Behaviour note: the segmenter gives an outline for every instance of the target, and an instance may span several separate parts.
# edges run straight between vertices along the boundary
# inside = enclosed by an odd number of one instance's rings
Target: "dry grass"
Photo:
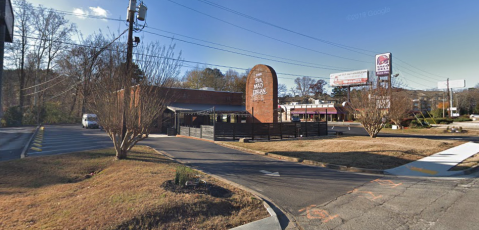
[[[114,153],[112,149],[82,152],[56,156],[30,158],[0,163],[0,225],[0,229],[146,229],[226,229],[269,216],[261,202],[245,192],[204,175],[208,182],[230,190],[233,194],[228,198],[218,198],[202,194],[182,194],[166,191],[159,185],[168,180],[174,179],[176,164],[144,146],[138,146],[132,150],[128,160],[114,161]],[[89,178],[90,173],[94,174]]]
[[[479,166],[479,153],[478,153],[466,159],[456,166],[452,167],[449,171],[459,171],[468,169],[474,167]]]
[[[477,129],[469,129],[465,128],[463,129],[467,132],[461,133],[455,133],[445,132],[446,128],[441,126],[442,127],[422,128],[416,128],[412,129],[410,128],[398,130],[394,130],[390,128],[384,128],[379,132],[381,133],[402,134],[408,134],[427,135],[449,135],[447,136],[453,135],[462,136],[479,135],[479,130]],[[454,126],[450,126],[451,129]]]
[[[433,140],[421,138],[399,138],[383,137],[373,138],[361,136],[345,136],[338,138],[328,137],[312,140],[294,140],[265,142],[247,143],[228,143],[242,147],[267,152],[317,161],[322,162],[347,166],[374,169],[388,169],[402,165],[459,145],[466,142],[454,140]]]

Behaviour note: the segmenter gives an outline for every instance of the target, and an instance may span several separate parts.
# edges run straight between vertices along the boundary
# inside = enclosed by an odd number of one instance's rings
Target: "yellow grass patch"
[[[197,194],[180,194],[164,190],[160,185],[167,180],[174,179],[176,164],[146,147],[138,146],[131,151],[127,160],[115,161],[113,149],[90,151],[55,156],[30,158],[0,163],[0,225],[0,229],[115,229],[120,228],[147,229],[226,229],[269,216],[261,202],[243,191],[215,180],[205,175],[206,181],[232,191],[232,196],[228,198],[216,198],[209,195]]]
[[[362,136],[344,136],[339,138],[325,137],[320,139],[302,140],[273,141],[269,142],[243,143],[228,143],[241,147],[288,156],[328,163],[356,167],[374,169],[387,169],[396,167],[442,151],[459,145],[466,142],[455,140],[434,140],[422,138],[411,138],[381,137],[373,138]]]

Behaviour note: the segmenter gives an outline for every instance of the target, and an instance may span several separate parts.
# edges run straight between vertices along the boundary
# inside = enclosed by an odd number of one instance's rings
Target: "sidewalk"
[[[414,162],[391,169],[385,171],[386,173],[394,175],[409,176],[443,177],[455,176],[459,175],[463,175],[462,171],[447,171],[451,168],[455,166],[471,156],[472,156],[479,152],[479,143],[468,142],[459,146],[449,149],[443,151],[430,156],[426,157]]]
[[[479,129],[479,121],[473,121],[469,122],[454,122],[450,124],[432,124],[433,127],[443,128],[450,127],[454,127],[452,126],[459,127],[460,127],[468,129]]]

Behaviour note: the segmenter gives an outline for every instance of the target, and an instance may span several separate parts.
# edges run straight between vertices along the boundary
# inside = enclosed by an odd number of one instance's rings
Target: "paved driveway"
[[[10,128],[0,128],[0,161],[12,160],[21,158],[21,153],[24,147],[27,143],[32,134],[36,127],[14,127]]]
[[[84,129],[79,125],[45,125],[44,128],[43,140],[40,147],[41,151],[38,151],[31,149],[27,152],[27,156],[33,156],[52,155],[80,151],[113,147],[113,143],[112,142],[105,132],[98,129]]]
[[[274,203],[293,216],[298,217],[305,212],[305,208],[315,205],[320,205],[335,199],[381,176],[356,174],[303,165],[295,163],[282,161],[227,148],[209,142],[175,137],[176,138],[150,138],[141,143],[165,152],[181,162],[187,163],[208,173],[217,175],[256,191],[271,199]]]

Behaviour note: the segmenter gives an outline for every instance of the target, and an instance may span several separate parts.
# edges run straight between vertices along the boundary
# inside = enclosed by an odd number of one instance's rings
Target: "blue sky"
[[[143,0],[148,7],[147,28],[142,32],[135,34],[145,41],[157,40],[166,45],[176,42],[177,52],[182,51],[182,57],[187,61],[242,68],[251,68],[257,64],[268,64],[278,72],[279,83],[285,84],[290,88],[293,84],[293,79],[299,76],[310,76],[316,79],[325,79],[328,83],[330,73],[364,69],[374,70],[374,54],[392,52],[393,72],[400,74],[399,79],[411,89],[428,89],[436,87],[438,81],[466,79],[466,87],[472,87],[479,83],[479,13],[479,1],[333,1],[305,0],[301,1],[245,0],[161,0]],[[117,19],[126,17],[127,0],[28,0],[35,5],[40,4],[63,11],[87,13],[91,15],[102,15]],[[126,30],[126,24],[118,21],[66,16],[72,22],[76,23],[83,34],[87,35],[99,30],[108,31]],[[221,6],[283,28],[279,28],[223,10]],[[200,44],[250,55],[245,56],[197,45]],[[183,72],[197,65],[186,62]],[[176,39],[161,37],[147,32],[155,33]],[[213,66],[225,71],[229,68]],[[193,44],[183,42],[177,39],[197,43]],[[232,47],[239,49],[227,48],[216,44]],[[282,63],[266,59],[282,60]],[[237,72],[245,72],[238,68]],[[219,7],[211,6],[216,3]]]

